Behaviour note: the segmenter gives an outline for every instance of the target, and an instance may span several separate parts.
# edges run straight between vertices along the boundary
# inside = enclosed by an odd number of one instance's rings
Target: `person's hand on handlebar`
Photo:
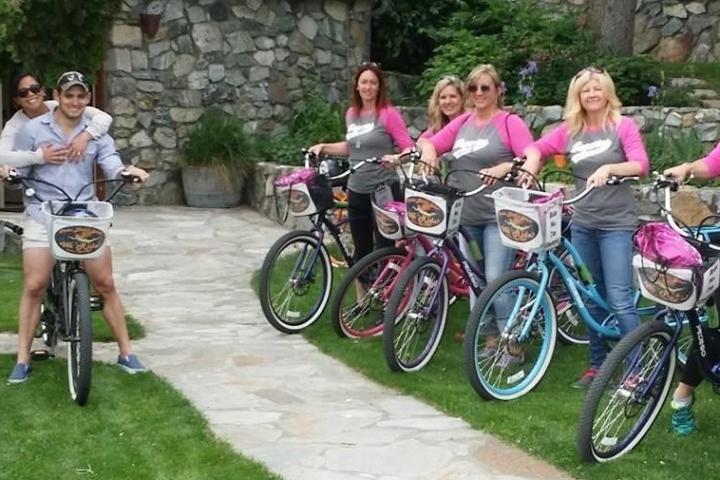
[[[312,146],[307,149],[311,154],[317,157],[319,157],[322,153],[325,144],[321,143]]]
[[[0,165],[0,179],[4,179],[8,177],[9,176],[11,171],[15,169],[14,168],[10,166],[6,165]]]
[[[489,186],[497,182],[497,179],[501,179],[505,177],[512,169],[512,163],[508,162],[504,162],[493,167],[481,170],[479,173],[483,182],[484,183]]]
[[[596,170],[593,174],[588,177],[586,182],[587,186],[592,186],[596,188],[601,187],[606,185],[609,178],[613,176],[609,165],[603,165]]]
[[[133,176],[138,178],[141,182],[145,182],[149,178],[150,174],[144,170],[140,168],[133,165],[128,165],[123,171]]]
[[[534,175],[536,176],[541,169],[542,165],[539,154],[534,154],[534,152],[527,152],[526,150],[525,160],[522,166],[522,170],[518,170],[517,180],[517,184],[523,188],[535,188],[536,186]]]
[[[672,177],[680,182],[683,182],[689,179],[693,178],[692,163],[686,163],[667,169],[663,172],[663,176]]]

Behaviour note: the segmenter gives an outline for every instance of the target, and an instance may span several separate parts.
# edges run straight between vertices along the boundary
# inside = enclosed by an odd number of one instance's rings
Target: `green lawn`
[[[522,398],[511,402],[485,402],[477,396],[466,379],[462,359],[462,343],[453,340],[453,333],[463,330],[468,311],[467,302],[458,302],[452,307],[444,338],[436,356],[424,370],[415,374],[391,373],[385,364],[381,339],[354,341],[338,338],[329,322],[327,310],[318,322],[304,331],[303,335],[324,352],[341,360],[373,380],[424,400],[450,415],[463,418],[475,428],[491,433],[536,455],[580,478],[593,479],[635,479],[715,478],[717,467],[716,458],[720,458],[720,443],[716,441],[716,434],[720,427],[720,402],[706,384],[700,388],[696,410],[700,430],[688,439],[678,439],[670,432],[669,406],[667,406],[642,444],[628,455],[611,464],[589,465],[581,463],[575,452],[575,434],[584,393],[568,386],[586,369],[587,352],[585,347],[570,347],[559,344],[546,377],[534,391]],[[342,271],[336,270],[335,286]],[[257,274],[252,283],[257,288]]]
[[[262,466],[235,453],[228,444],[215,438],[200,413],[181,395],[166,382],[153,374],[128,375],[116,367],[98,363],[94,364],[91,396],[87,407],[78,407],[71,401],[67,392],[66,361],[57,359],[34,363],[34,371],[27,383],[12,386],[0,385],[0,436],[2,443],[0,450],[0,479],[36,478],[59,479],[97,478],[105,480],[118,479],[245,479],[250,480],[279,479]],[[12,356],[0,354],[0,372],[9,371],[14,360]]]
[[[0,253],[0,332],[17,332],[17,314],[23,279],[21,257]],[[114,341],[110,331],[99,312],[93,312],[93,337],[95,341],[106,342]],[[143,338],[145,334],[142,326],[131,316],[127,314],[126,319],[129,334],[131,339]]]

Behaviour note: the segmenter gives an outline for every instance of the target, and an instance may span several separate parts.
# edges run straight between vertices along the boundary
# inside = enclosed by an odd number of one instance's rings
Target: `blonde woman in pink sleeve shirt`
[[[438,155],[445,155],[448,170],[471,170],[487,174],[497,178],[503,177],[511,169],[513,157],[520,155],[532,141],[532,133],[521,118],[502,109],[502,82],[494,67],[486,64],[477,66],[469,75],[466,81],[469,100],[473,106],[472,110],[457,117],[431,138],[420,138],[418,144],[424,161],[436,166],[439,161]],[[461,222],[483,253],[485,275],[489,283],[510,269],[514,251],[502,245],[492,200],[482,194],[465,199]],[[488,340],[482,355],[490,357],[496,355],[497,336],[504,327],[509,311],[510,298],[501,298],[495,304],[497,316],[495,325],[489,325],[487,330]],[[484,181],[490,185],[483,193],[490,193],[501,186],[492,180],[465,173],[449,176],[448,184],[467,191],[477,188]],[[511,364],[518,364],[524,361],[522,351],[504,352],[501,361]]]
[[[694,390],[703,381],[703,375],[700,369],[696,353],[692,350],[683,371],[681,379],[674,393],[671,404],[672,412],[671,425],[677,436],[687,436],[696,430],[696,423],[692,408],[694,401]],[[698,160],[673,167],[664,171],[665,175],[672,176],[681,180],[685,180],[689,178],[710,179],[720,176],[720,143],[710,154]]]
[[[606,186],[606,180],[612,176],[627,176],[646,175],[649,169],[648,157],[638,127],[631,118],[620,116],[621,104],[616,94],[613,80],[606,71],[590,67],[580,71],[570,82],[565,109],[565,121],[558,127],[527,148],[525,168],[534,173],[540,171],[542,159],[557,154],[565,154],[570,161],[574,174],[582,178],[576,180],[576,189],[581,192],[588,183],[597,187],[585,199],[576,204],[571,233],[573,244],[587,265],[601,295],[606,298],[617,320],[623,336],[638,325],[639,319],[634,301],[632,261],[632,236],[638,222],[638,210],[630,185]],[[572,385],[576,388],[585,388],[589,386],[607,355],[608,347],[602,337],[590,330],[590,368]],[[592,303],[587,306],[594,318],[601,319],[606,315],[597,305]]]
[[[436,84],[428,103],[427,115],[428,119],[427,130],[420,135],[420,138],[429,138],[446,126],[449,122],[455,119],[465,111],[465,99],[466,95],[464,83],[459,77],[453,75],[449,75],[440,79]]]

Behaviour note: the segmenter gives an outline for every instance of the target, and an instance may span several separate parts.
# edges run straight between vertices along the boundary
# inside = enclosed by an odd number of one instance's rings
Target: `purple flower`
[[[538,73],[539,69],[538,64],[534,61],[528,61],[527,63],[527,67],[526,67],[529,74],[534,74]]]
[[[521,88],[521,93],[527,98],[531,98],[533,94],[533,89],[531,85],[522,85]]]
[[[507,90],[506,84],[503,80],[501,83],[501,91],[503,95],[504,95]]]
[[[659,88],[658,87],[654,85],[650,85],[647,91],[647,97],[652,99],[658,95]]]

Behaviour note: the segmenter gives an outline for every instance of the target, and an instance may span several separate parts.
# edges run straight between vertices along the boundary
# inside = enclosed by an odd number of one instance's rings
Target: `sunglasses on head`
[[[491,89],[490,85],[483,84],[478,86],[474,82],[467,87],[468,92],[475,93],[479,90],[484,93],[488,93]]]
[[[380,69],[380,64],[370,61],[364,61],[366,62],[362,62],[360,65],[361,68],[366,67],[371,67],[375,68]]]
[[[573,78],[573,81],[577,79],[581,76],[586,73],[605,74],[607,74],[607,72],[604,68],[592,66],[581,69]]]
[[[17,94],[18,97],[22,98],[26,98],[30,93],[35,94],[37,94],[42,91],[42,87],[41,85],[36,83],[37,84],[33,84],[26,88],[22,88],[18,89]]]
[[[454,75],[448,75],[441,78],[441,81],[459,82],[461,81],[460,78]]]

